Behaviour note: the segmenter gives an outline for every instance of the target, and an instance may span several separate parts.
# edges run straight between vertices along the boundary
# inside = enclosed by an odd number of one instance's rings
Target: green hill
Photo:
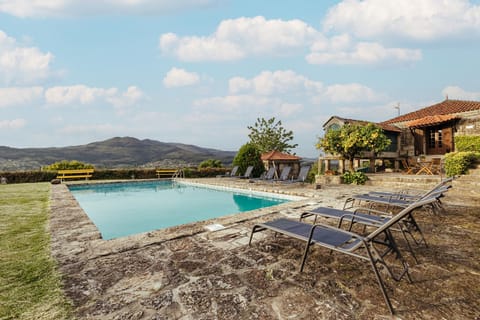
[[[196,146],[177,143],[166,143],[148,139],[142,140],[130,137],[116,137],[105,141],[95,142],[84,145],[55,148],[15,148],[0,146],[0,170],[5,171],[38,169],[43,166],[62,160],[76,160],[92,164],[98,168],[144,167],[187,165],[195,165],[204,160],[212,158],[220,160],[227,165],[231,163],[236,152],[204,148]]]

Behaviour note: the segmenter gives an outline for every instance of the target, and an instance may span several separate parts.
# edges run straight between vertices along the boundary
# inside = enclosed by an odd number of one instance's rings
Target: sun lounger
[[[433,188],[423,194],[417,198],[411,197],[403,197],[393,193],[386,196],[378,194],[362,194],[354,195],[346,199],[343,209],[349,209],[355,207],[355,205],[359,206],[363,202],[367,202],[370,207],[376,204],[381,204],[386,206],[386,210],[397,207],[400,208],[404,208],[410,205],[414,201],[424,199],[432,195],[436,195],[436,201],[432,205],[434,212],[441,210],[442,208],[440,199],[443,195],[452,186],[448,184],[453,180],[451,179],[445,179],[438,184]]]
[[[408,271],[408,265],[402,256],[396,245],[395,241],[391,234],[391,229],[410,214],[414,210],[429,204],[435,199],[431,197],[414,203],[409,206],[383,224],[374,229],[371,233],[366,236],[362,236],[358,234],[323,224],[309,224],[284,218],[254,225],[251,233],[249,245],[251,245],[253,234],[267,229],[305,242],[305,247],[300,269],[302,273],[307,258],[310,246],[316,244],[331,250],[339,252],[370,262],[389,311],[393,314],[394,310],[387,293],[384,282],[379,271],[379,266],[385,267],[385,269],[394,280],[399,281],[405,276],[411,281]],[[402,270],[399,274],[394,274],[391,268],[384,259],[391,252],[400,260]]]
[[[301,214],[299,220],[300,221],[307,217],[314,216],[313,224],[317,222],[317,217],[321,217],[338,220],[337,228],[341,228],[344,222],[349,223],[347,231],[351,231],[354,224],[360,224],[364,226],[378,227],[389,221],[392,217],[392,214],[370,208],[357,208],[353,211],[344,210],[325,207],[319,207],[306,211]],[[413,216],[411,214],[401,221],[400,228],[394,230],[400,232],[405,240],[409,251],[418,264],[418,261],[407,236],[408,234],[416,245],[423,243],[427,248],[428,246],[426,240],[419,226]],[[418,240],[413,234],[414,232],[419,234]],[[431,206],[426,208],[431,210]]]
[[[253,166],[248,166],[244,174],[240,176],[237,176],[237,178],[244,179],[249,179],[251,177],[253,169]]]
[[[451,177],[443,180],[431,189],[427,191],[423,191],[408,189],[397,192],[382,192],[374,191],[367,193],[373,196],[388,197],[407,200],[417,200],[428,195],[429,194],[444,187],[451,187],[451,182],[453,181],[453,177]]]
[[[273,181],[287,181],[291,170],[291,167],[289,166],[285,166],[282,170],[282,171],[279,178]]]
[[[219,175],[216,177],[232,177],[236,176],[239,166],[234,166],[231,171],[231,172],[224,175]]]
[[[255,182],[256,181],[269,181],[273,180],[275,172],[275,167],[270,167],[268,171],[262,176],[259,178],[250,179],[250,180]]]
[[[305,182],[307,178],[308,174],[310,170],[310,166],[302,166],[300,170],[299,174],[297,178],[292,180],[285,180],[284,182],[286,183]]]

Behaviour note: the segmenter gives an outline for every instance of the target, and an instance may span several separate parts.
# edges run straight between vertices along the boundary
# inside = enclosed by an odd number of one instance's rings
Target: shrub
[[[315,181],[316,176],[318,173],[318,161],[316,161],[311,167],[307,176],[306,181],[310,183],[316,182]]]
[[[343,179],[344,183],[349,184],[363,185],[368,179],[368,177],[362,172],[352,172],[348,171],[343,174]]]
[[[258,177],[265,171],[264,166],[262,161],[261,156],[259,151],[255,145],[251,143],[248,143],[241,146],[233,161],[233,165],[239,166],[239,171],[242,175],[245,172],[248,166],[253,166],[252,177]]]
[[[466,151],[475,152],[480,152],[480,136],[455,136],[455,148],[457,152],[468,152]]]
[[[219,160],[212,159],[208,159],[201,162],[198,167],[199,169],[206,168],[222,168],[223,166],[222,162]]]
[[[63,161],[56,162],[50,165],[43,167],[42,170],[49,171],[67,170],[74,169],[93,169],[94,167],[93,165],[75,160],[67,161],[69,160],[61,160]]]
[[[445,163],[444,167],[447,176],[454,176],[468,173],[468,168],[478,159],[480,159],[480,153],[470,152],[452,152],[454,153],[449,153],[445,155]]]

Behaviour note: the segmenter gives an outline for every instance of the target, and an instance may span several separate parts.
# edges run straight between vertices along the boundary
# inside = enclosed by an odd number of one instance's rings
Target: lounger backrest
[[[308,174],[310,169],[310,166],[302,166],[298,177],[297,180],[302,181],[302,182],[306,180]]]
[[[248,166],[244,174],[244,177],[250,177],[252,173],[253,167],[254,166]]]
[[[269,180],[273,179],[275,172],[275,167],[270,167],[265,176],[266,181],[267,180]]]
[[[289,174],[291,170],[291,167],[289,166],[287,166],[283,168],[279,180],[282,180],[283,181],[288,179]]]
[[[234,166],[232,169],[231,174],[230,172],[230,176],[235,176],[237,172],[239,167],[238,166]]]
[[[417,209],[437,201],[437,196],[432,196],[412,203],[412,204],[404,209],[394,216],[384,224],[378,228],[368,235],[365,239],[367,241],[371,241],[376,237],[381,234],[386,230],[393,226],[403,219],[412,212]]]
[[[449,183],[453,180],[453,177],[451,177],[446,179],[445,179],[441,181],[434,187],[422,195],[421,198],[424,198],[433,193],[437,191],[448,184]]]

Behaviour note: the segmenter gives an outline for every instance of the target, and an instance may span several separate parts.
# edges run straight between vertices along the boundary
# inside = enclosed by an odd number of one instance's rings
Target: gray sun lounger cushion
[[[216,177],[235,177],[238,170],[239,166],[234,166],[231,171],[231,172],[224,175],[219,175]]]
[[[244,174],[245,175],[239,176],[238,177],[238,178],[243,179],[249,179],[251,177],[253,169],[253,166],[248,166]]]
[[[269,169],[262,177],[258,178],[250,179],[253,181],[269,181],[273,180],[275,173],[275,167],[270,167]]]
[[[282,181],[286,183],[304,182],[306,181],[308,174],[310,170],[310,166],[302,166],[300,170],[299,174],[297,178],[292,180],[288,180]]]
[[[413,203],[394,216],[383,224],[374,229],[370,234],[363,236],[345,230],[322,224],[316,224],[312,225],[307,223],[285,219],[283,218],[267,222],[254,225],[252,229],[249,244],[251,244],[254,233],[266,230],[271,230],[278,233],[306,242],[302,262],[300,268],[302,272],[307,258],[310,246],[314,244],[364,260],[369,261],[375,274],[378,283],[390,313],[394,313],[393,307],[388,296],[385,286],[378,267],[379,265],[383,266],[394,280],[399,281],[405,276],[411,281],[408,272],[408,265],[398,249],[390,231],[393,227],[407,217],[411,215],[412,211],[418,208],[426,206],[435,201],[435,197],[431,197]],[[403,268],[400,274],[395,275],[383,258],[389,253],[393,253],[401,262]],[[382,246],[383,251],[379,252],[378,246]]]
[[[279,178],[276,180],[274,181],[284,181],[288,180],[288,177],[290,173],[291,169],[291,167],[289,166],[285,166],[282,170]]]

